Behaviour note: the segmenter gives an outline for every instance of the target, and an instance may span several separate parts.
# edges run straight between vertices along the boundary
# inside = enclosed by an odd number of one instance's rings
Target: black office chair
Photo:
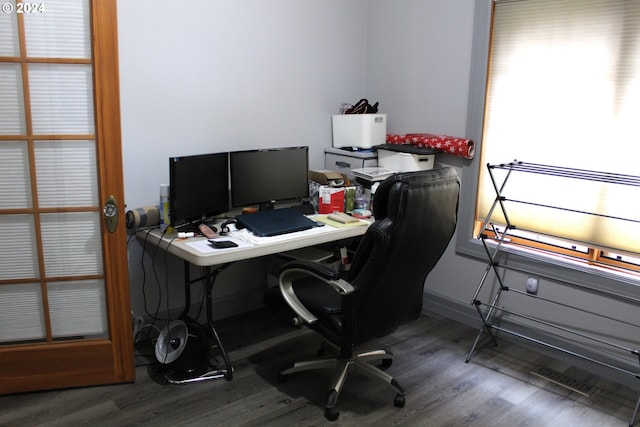
[[[403,407],[405,403],[404,390],[393,377],[367,362],[380,360],[384,369],[392,364],[392,353],[383,349],[356,354],[354,347],[391,333],[401,325],[420,317],[425,279],[445,251],[456,226],[460,182],[454,169],[447,167],[432,170],[397,174],[387,179],[379,186],[374,199],[374,215],[376,220],[369,228],[357,247],[350,270],[343,279],[338,271],[325,264],[296,260],[283,265],[280,276],[280,302],[283,298],[305,325],[317,332],[340,351],[335,358],[323,357],[293,364],[280,371],[280,379],[285,380],[287,375],[301,371],[323,368],[336,368],[326,403],[325,418],[334,421],[339,415],[336,403],[349,371],[353,369],[387,384],[397,392],[394,401],[394,406]]]

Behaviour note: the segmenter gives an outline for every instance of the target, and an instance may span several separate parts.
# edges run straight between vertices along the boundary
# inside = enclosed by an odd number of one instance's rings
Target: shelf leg
[[[639,397],[633,414],[629,424],[629,427],[633,427],[634,424],[636,420],[637,416],[640,411],[640,397]]]
[[[473,355],[481,337],[484,331],[484,325],[479,331],[476,337],[467,357],[464,363],[468,363],[471,359]]]
[[[489,310],[486,315],[483,315],[480,309],[480,301],[473,301],[477,311],[483,322],[483,326],[480,328],[468,355],[465,361],[466,364],[470,361],[481,338],[483,333],[487,333],[495,345],[498,346],[498,342],[494,334],[493,335],[492,327],[488,320],[492,313],[492,309]],[[498,293],[494,299],[494,303],[495,303],[499,295]]]

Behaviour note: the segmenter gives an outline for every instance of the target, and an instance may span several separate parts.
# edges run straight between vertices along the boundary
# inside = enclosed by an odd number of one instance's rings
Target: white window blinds
[[[92,134],[94,130],[94,121],[92,75],[92,66],[82,64],[30,64],[29,69],[31,110],[34,134]]]
[[[17,21],[13,13],[0,13],[0,56],[17,56],[19,51],[19,41],[17,27]],[[4,1],[3,3],[13,6],[13,10],[15,10],[15,1]]]
[[[44,10],[40,13],[24,14],[27,55],[33,57],[91,58],[91,40],[88,36],[90,32],[90,6],[88,0],[56,0],[55,3],[48,4],[42,1]],[[64,27],[64,31],[59,30]]]
[[[21,134],[26,132],[26,127],[24,113],[24,97],[20,64],[12,63],[0,63],[0,135],[12,135]]]
[[[633,0],[523,0],[519,1],[500,1],[495,4],[483,143],[483,163],[504,163],[514,160],[635,175],[640,175],[636,157],[640,139],[640,2]],[[505,190],[511,197],[582,211],[593,211],[604,215],[597,217],[523,205],[509,204],[508,211],[511,222],[520,228],[604,247],[640,252],[640,225],[615,218],[640,217],[640,191],[635,188],[525,174],[511,177]],[[481,172],[478,202],[478,216],[484,218],[495,195],[485,169]]]
[[[94,92],[89,0],[57,0],[40,5],[45,9],[37,13],[0,13],[0,229],[3,237],[0,241],[0,344],[36,340],[52,340],[83,337],[108,336],[108,329],[102,243],[102,217],[100,207],[94,117]],[[8,4],[16,11],[16,1],[8,0]]]

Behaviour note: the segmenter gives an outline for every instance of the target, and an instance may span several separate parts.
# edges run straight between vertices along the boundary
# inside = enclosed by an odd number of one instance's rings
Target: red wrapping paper
[[[385,141],[389,144],[410,144],[421,147],[428,147],[437,149],[444,153],[470,159],[474,158],[475,150],[474,144],[472,140],[444,135],[428,134],[410,134],[402,135],[388,134]]]

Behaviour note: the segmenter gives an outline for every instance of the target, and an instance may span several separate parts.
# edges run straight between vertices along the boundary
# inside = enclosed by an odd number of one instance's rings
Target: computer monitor
[[[173,157],[169,158],[170,182],[169,209],[171,226],[176,227],[203,222],[208,218],[229,211],[229,173],[228,152],[218,153]]]
[[[231,205],[235,208],[258,206],[262,209],[273,209],[275,202],[298,201],[309,197],[308,180],[308,146],[290,147],[230,152],[231,196]]]

